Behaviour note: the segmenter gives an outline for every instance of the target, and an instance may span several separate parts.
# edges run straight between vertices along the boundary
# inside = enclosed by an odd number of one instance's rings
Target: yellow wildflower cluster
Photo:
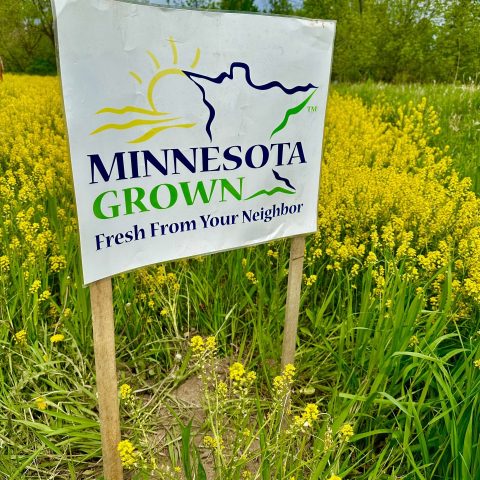
[[[41,281],[37,279],[38,280],[34,280],[29,290],[30,293],[35,294],[39,289],[41,285]]]
[[[317,275],[313,274],[307,277],[306,275],[303,276],[304,282],[306,286],[312,286],[317,280]]]
[[[214,450],[219,449],[219,450],[223,449],[223,442],[221,438],[215,438],[211,436],[207,435],[203,437],[203,443],[205,447]]]
[[[429,280],[448,264],[452,264],[452,293],[460,308],[472,301],[480,304],[480,201],[471,190],[471,179],[462,179],[452,168],[452,160],[444,150],[431,146],[431,138],[439,133],[437,116],[424,98],[417,106],[412,103],[395,111],[382,104],[367,109],[360,100],[333,94],[329,103],[317,233],[312,238],[307,250],[307,275],[303,278],[306,284],[325,264],[330,272],[349,272],[352,278],[357,277],[362,271],[370,269],[374,279],[373,294],[382,295],[386,284],[385,271],[392,266],[400,271],[405,281],[414,282],[416,288],[427,285],[425,294],[432,308],[438,307],[446,276],[438,275],[433,283]]]
[[[190,342],[190,346],[194,355],[199,356],[204,354],[211,355],[215,354],[217,346],[215,337],[211,336],[207,337],[205,340],[200,336],[196,335],[191,338]]]
[[[258,283],[258,281],[254,273],[250,271],[249,271],[245,274],[247,279],[254,285]]]
[[[50,342],[53,344],[58,343],[63,341],[65,337],[64,336],[63,334],[54,334],[54,335],[50,337]]]
[[[353,435],[354,435],[354,431],[352,426],[348,423],[343,425],[342,426],[339,431],[339,435],[340,435],[342,441],[348,442]]]
[[[414,335],[410,338],[409,342],[409,346],[412,347],[413,347],[419,344],[419,340],[417,336],[415,335]]]
[[[232,382],[239,384],[252,384],[256,380],[257,376],[254,371],[247,371],[242,363],[238,362],[234,362],[229,368],[229,376]]]
[[[23,329],[15,333],[14,337],[15,341],[16,344],[21,345],[23,346],[27,344],[27,334],[26,330]]]
[[[307,404],[307,405],[301,415],[302,416],[294,416],[294,426],[301,428],[308,428],[312,426],[314,422],[318,419],[319,413],[318,406],[314,404]]]
[[[244,376],[245,372],[245,368],[242,363],[238,362],[233,363],[229,368],[230,379],[237,382],[242,380]]]
[[[0,211],[1,215],[0,230],[0,274],[10,276],[6,283],[10,291],[5,293],[6,297],[22,295],[24,307],[34,312],[34,317],[48,308],[52,296],[56,295],[59,284],[58,280],[66,266],[65,251],[74,252],[69,246],[76,245],[77,226],[71,184],[71,170],[64,125],[63,110],[57,77],[46,77],[10,76],[0,90]],[[16,338],[16,343],[25,344],[26,338]],[[55,290],[46,287],[54,284]],[[67,296],[61,296],[60,302]]]
[[[267,251],[267,255],[272,258],[277,259],[279,254],[278,251],[277,251],[270,249]]]
[[[4,272],[8,272],[10,269],[10,263],[9,259],[7,255],[3,255],[1,256],[0,257],[0,271]]]
[[[120,441],[117,447],[123,467],[127,469],[130,469],[136,465],[138,454],[133,444],[128,440]]]
[[[52,272],[58,272],[61,270],[65,269],[67,264],[65,257],[62,255],[52,255],[50,258],[50,268]]]
[[[41,410],[45,410],[47,407],[47,403],[44,397],[39,397],[35,399],[35,405],[37,409]]]
[[[119,391],[120,397],[123,400],[127,400],[131,398],[132,394],[132,388],[130,385],[126,384],[122,384],[120,387]]]
[[[48,290],[44,290],[39,297],[39,302],[45,301],[49,299],[51,297],[51,293],[50,290],[46,289]]]
[[[293,383],[293,379],[295,374],[295,367],[291,364],[287,364],[284,368],[282,375],[279,375],[274,378],[273,381],[274,390],[277,398],[284,398],[285,394],[289,392],[291,387]]]

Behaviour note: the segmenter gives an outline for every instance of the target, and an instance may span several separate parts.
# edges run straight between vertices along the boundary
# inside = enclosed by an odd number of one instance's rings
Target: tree
[[[25,0],[21,2],[13,0],[1,0],[0,7],[0,37],[2,41],[0,45],[0,55],[4,57],[6,70],[29,71],[33,73],[48,73],[48,71],[55,71],[55,49],[52,16],[49,0]]]
[[[444,81],[480,81],[480,2],[476,0],[455,0],[445,3],[443,14],[444,23],[439,32],[437,43],[439,63],[443,67],[439,73]]]
[[[292,15],[293,13],[293,7],[289,0],[269,0],[269,9],[270,13],[285,15]]]
[[[220,10],[237,11],[244,11],[257,12],[259,8],[255,5],[254,0],[221,0],[220,5]]]

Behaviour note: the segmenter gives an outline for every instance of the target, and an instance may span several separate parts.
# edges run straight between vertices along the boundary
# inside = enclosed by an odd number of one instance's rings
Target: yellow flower
[[[222,449],[223,447],[223,442],[221,438],[216,439],[211,436],[207,435],[203,437],[203,443],[205,447],[212,449]]]
[[[267,253],[268,256],[276,259],[278,258],[278,251],[275,251],[271,249],[269,249]]]
[[[340,477],[336,475],[332,475],[328,480],[342,480],[341,477]]]
[[[44,410],[47,408],[47,404],[45,398],[41,397],[39,397],[35,399],[35,404],[36,408],[40,410]]]
[[[367,256],[366,260],[367,264],[373,264],[377,262],[378,260],[376,254],[372,251],[370,251]]]
[[[217,391],[218,395],[225,398],[228,392],[228,387],[226,383],[222,381],[220,381],[217,386]]]
[[[280,375],[277,375],[273,380],[273,385],[276,390],[281,390],[284,384],[284,377]]]
[[[37,292],[41,285],[41,281],[39,280],[34,280],[34,281],[31,286],[29,290],[29,292],[33,294],[37,293]]]
[[[46,291],[45,289],[39,297],[39,302],[41,302],[47,300],[51,297],[51,292],[47,289]]]
[[[205,350],[204,342],[202,337],[197,335],[191,338],[190,345],[194,354],[200,354],[204,352]]]
[[[4,255],[2,256],[0,256],[0,270],[4,272],[8,272],[10,268],[10,262],[8,256]]]
[[[163,309],[162,307],[161,313],[160,311],[161,316],[167,316],[168,314],[168,309],[164,307]]]
[[[318,406],[314,404],[307,404],[301,416],[294,416],[294,425],[298,428],[303,429],[311,427],[318,418],[319,414]]]
[[[258,280],[256,278],[254,273],[250,271],[246,273],[246,278],[253,284],[257,284],[258,282]]]
[[[67,264],[65,257],[61,255],[57,256],[51,256],[50,259],[50,268],[53,273],[58,272],[61,270],[65,269]]]
[[[343,424],[339,431],[342,441],[348,442],[353,435],[354,435],[354,431],[352,426],[349,424]]]
[[[122,384],[120,387],[119,391],[121,399],[124,400],[131,398],[132,394],[132,389],[130,385],[126,384]]]
[[[312,286],[317,280],[317,275],[310,275],[309,277],[305,276],[304,277],[304,282],[306,286]]]
[[[283,373],[284,377],[290,380],[294,377],[296,369],[294,365],[292,364],[286,364],[284,368],[284,372]]]
[[[480,359],[478,359],[474,361],[474,365],[475,367],[480,369]]]
[[[63,341],[65,337],[64,336],[63,334],[54,334],[51,338],[50,336],[50,340],[52,344],[58,343]]]
[[[311,423],[316,420],[318,419],[319,413],[318,406],[314,404],[307,404],[304,411],[302,415],[303,416],[305,420],[309,421]]]
[[[23,329],[15,333],[14,338],[15,338],[15,342],[19,345],[26,345],[27,343],[27,334],[26,330]]]
[[[229,367],[230,379],[238,382],[242,380],[245,373],[245,369],[242,363],[238,362],[236,362]]]
[[[216,347],[216,340],[214,336],[209,336],[208,338],[207,336],[205,343],[205,347],[208,351],[213,352],[215,351]]]
[[[138,453],[135,448],[133,444],[128,440],[120,441],[117,447],[123,467],[127,469],[131,469],[136,464]]]
[[[288,364],[284,366],[283,374],[275,377],[273,381],[273,385],[277,395],[280,395],[283,399],[283,397],[289,390],[293,382],[293,378],[295,374],[295,368],[293,364]]]
[[[414,335],[410,338],[409,342],[409,346],[413,347],[419,344],[419,340],[417,336],[415,335]]]

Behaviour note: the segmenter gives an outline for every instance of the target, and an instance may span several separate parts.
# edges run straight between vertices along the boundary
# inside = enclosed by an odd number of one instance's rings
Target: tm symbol
[[[313,112],[311,113],[317,112],[317,108],[319,107],[315,106],[309,106],[307,107],[308,111],[309,112]]]

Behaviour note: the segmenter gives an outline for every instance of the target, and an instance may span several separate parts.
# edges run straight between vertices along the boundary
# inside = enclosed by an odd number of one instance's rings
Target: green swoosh
[[[290,117],[299,113],[307,104],[311,98],[317,90],[316,88],[305,100],[298,105],[294,107],[293,107],[286,112],[283,120],[273,131],[270,138],[271,138],[278,132],[285,128],[287,124]]]
[[[271,196],[275,194],[276,193],[282,193],[291,195],[296,193],[285,189],[281,187],[275,187],[275,188],[269,191],[263,189],[259,191],[244,200],[249,200],[261,195],[266,195]]]

